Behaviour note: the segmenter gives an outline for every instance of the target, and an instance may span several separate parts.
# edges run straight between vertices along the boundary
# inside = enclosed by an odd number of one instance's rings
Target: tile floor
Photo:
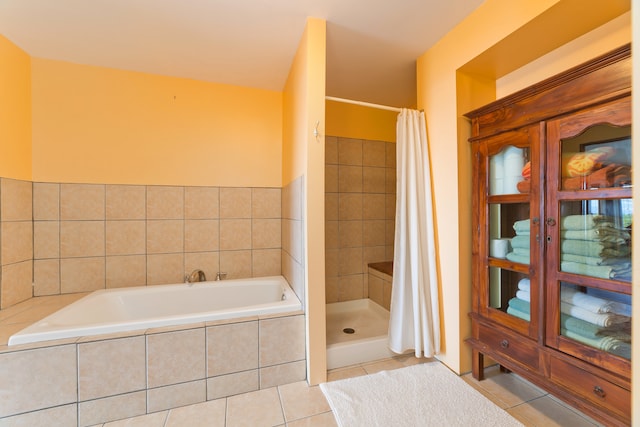
[[[333,427],[337,425],[330,408],[318,386],[309,387],[305,381],[243,394],[230,397],[104,424],[103,427],[166,427],[199,426],[230,427],[243,426],[254,427],[267,426],[290,427]],[[514,374],[501,373],[497,367],[487,369],[485,381],[479,382],[475,380],[469,374],[463,375],[463,379],[499,406],[503,408],[526,426],[591,427],[600,425]],[[400,368],[424,362],[411,356],[402,356],[336,369],[328,372],[328,381],[332,381],[375,373],[380,371]]]

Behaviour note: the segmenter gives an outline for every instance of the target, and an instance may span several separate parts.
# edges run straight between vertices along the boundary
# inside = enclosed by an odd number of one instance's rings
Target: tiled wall
[[[304,250],[304,223],[303,219],[304,187],[304,177],[301,176],[282,189],[282,273],[298,296],[303,305],[303,310],[305,305],[305,288],[304,283],[305,273]]]
[[[305,347],[305,321],[303,313],[278,317],[246,318],[241,321],[223,321],[172,329],[162,328],[104,339],[84,338],[74,343],[63,342],[47,347],[0,353],[0,376],[13,386],[10,393],[2,395],[0,410],[0,425],[69,425],[88,426],[251,391],[304,380],[306,376]]]
[[[388,142],[354,139],[338,137],[326,137],[325,170],[325,190],[326,299],[327,303],[365,298],[368,296],[368,263],[393,260],[393,249],[395,222],[396,158],[395,154],[396,144]]]
[[[32,231],[32,183],[28,181],[0,178],[0,257],[1,261],[0,282],[0,310],[32,297],[33,246]]]
[[[227,278],[255,277],[281,274],[281,190],[277,188],[239,188],[33,183],[34,291],[35,296],[90,291],[106,288],[174,283],[183,283],[186,274],[195,269],[202,269],[210,281],[220,272],[227,272]]]

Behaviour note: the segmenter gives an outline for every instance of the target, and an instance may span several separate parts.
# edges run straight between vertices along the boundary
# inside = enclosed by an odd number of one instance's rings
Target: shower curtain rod
[[[326,96],[325,99],[327,100],[345,103],[353,104],[362,106],[367,107],[381,109],[390,111],[401,112],[400,108],[389,106],[358,101],[341,98]]]

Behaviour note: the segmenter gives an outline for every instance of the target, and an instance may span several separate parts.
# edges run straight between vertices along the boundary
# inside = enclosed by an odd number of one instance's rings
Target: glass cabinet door
[[[630,99],[622,98],[606,105],[547,122],[548,177],[545,216],[545,241],[547,300],[547,344],[605,368],[619,371],[621,366],[630,371],[630,350],[632,251],[631,243],[633,208],[632,201]],[[586,351],[585,346],[599,351]]]

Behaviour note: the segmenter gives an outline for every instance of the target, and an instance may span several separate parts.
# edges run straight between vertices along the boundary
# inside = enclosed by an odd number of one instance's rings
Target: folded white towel
[[[630,321],[630,317],[622,316],[612,313],[594,313],[585,309],[566,302],[561,302],[561,312],[599,326],[609,327],[615,324],[624,323]]]
[[[531,299],[529,291],[521,290],[521,289],[516,292],[516,297],[520,299],[525,301],[530,302]]]
[[[520,290],[529,291],[530,291],[530,279],[526,278],[522,278],[518,283],[518,287]]]

